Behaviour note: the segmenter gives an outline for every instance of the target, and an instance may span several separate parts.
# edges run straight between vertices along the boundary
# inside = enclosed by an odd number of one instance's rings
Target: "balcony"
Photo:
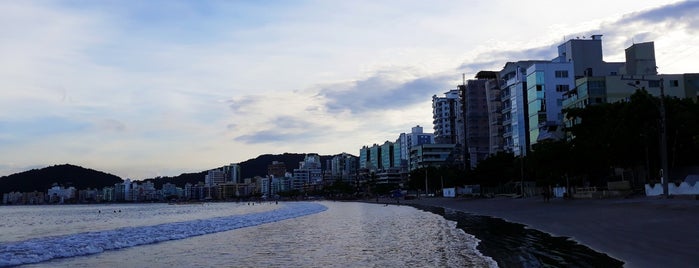
[[[501,113],[505,114],[506,113],[510,113],[512,111],[511,106],[503,106],[501,110]]]

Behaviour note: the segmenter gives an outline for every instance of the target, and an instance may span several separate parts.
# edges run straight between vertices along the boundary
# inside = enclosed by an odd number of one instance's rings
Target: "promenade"
[[[491,216],[526,225],[532,228],[557,236],[569,237],[575,241],[625,262],[625,267],[699,267],[699,200],[677,199],[641,198],[604,200],[571,200],[553,199],[549,202],[544,202],[542,198],[511,199],[507,198],[483,199],[431,198],[401,201],[401,203],[413,203],[447,208],[479,215]]]

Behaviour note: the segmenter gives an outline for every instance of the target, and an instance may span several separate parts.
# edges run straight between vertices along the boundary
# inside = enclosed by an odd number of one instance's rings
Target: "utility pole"
[[[668,164],[667,149],[667,127],[665,102],[664,81],[662,77],[658,79],[647,79],[643,76],[639,79],[634,79],[633,76],[630,78],[624,78],[622,75],[621,80],[635,80],[635,84],[633,83],[628,83],[628,85],[635,87],[639,89],[638,85],[640,84],[640,81],[653,81],[659,83],[660,91],[660,105],[659,109],[660,117],[660,147],[661,169],[660,173],[661,177],[661,181],[663,188],[663,194],[665,198],[669,198],[669,192],[668,183],[670,175]]]

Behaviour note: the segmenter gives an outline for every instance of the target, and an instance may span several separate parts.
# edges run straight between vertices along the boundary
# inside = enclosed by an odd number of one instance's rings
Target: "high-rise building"
[[[331,178],[334,180],[338,180],[346,182],[354,181],[358,168],[358,158],[350,154],[342,152],[342,154],[336,155],[331,158],[330,163],[330,168]]]
[[[205,176],[205,184],[207,187],[211,187],[225,182],[226,180],[225,174],[223,170],[219,169],[211,169],[213,170],[209,170]]]
[[[520,61],[516,62],[507,62],[503,68],[499,73],[499,77],[504,81],[500,94],[503,131],[503,150],[507,152],[511,152],[516,156],[525,156],[529,145],[529,131],[528,103],[526,91],[527,87],[526,72],[527,68],[533,64],[539,62],[543,63],[548,61]]]
[[[408,165],[408,161],[410,157],[410,148],[417,145],[434,143],[434,135],[431,133],[423,133],[423,127],[418,125],[411,128],[411,133],[401,133],[396,143],[400,143],[400,156],[401,162],[406,168]]]
[[[359,168],[362,169],[368,169],[370,165],[369,158],[370,160],[371,154],[370,156],[371,153],[368,146],[364,146],[360,149],[359,158]]]
[[[444,93],[445,97],[438,97],[435,94],[432,99],[434,133],[435,143],[454,144],[459,144],[456,131],[458,127],[457,122],[458,113],[462,111],[458,89],[454,89]]]
[[[132,189],[133,189],[131,180],[127,178],[123,183],[124,195],[124,200],[129,201],[133,200],[132,199],[133,194],[132,193]]]
[[[458,161],[468,161],[471,168],[475,167],[479,161],[486,159],[491,153],[491,130],[493,130],[498,137],[494,137],[495,141],[495,147],[500,147],[498,144],[501,126],[500,120],[501,115],[500,108],[499,84],[496,72],[488,71],[481,71],[476,75],[476,79],[472,79],[465,81],[465,85],[459,87],[462,99],[464,109],[463,116],[459,116],[460,125],[457,134],[460,146],[456,147],[457,151],[461,150],[461,159],[455,159]],[[495,94],[492,98],[488,98],[489,90],[491,94]]]
[[[392,142],[386,141],[385,143],[380,146],[381,154],[380,165],[380,169],[386,169],[390,168],[395,167],[394,150],[394,143]]]
[[[308,190],[316,188],[321,186],[323,177],[322,171],[322,167],[320,157],[318,154],[307,154],[304,159],[304,161],[299,162],[299,168],[293,170],[294,180],[292,184],[292,188],[302,190]]]
[[[527,68],[527,91],[529,131],[529,145],[545,140],[559,140],[563,138],[563,122],[562,103],[564,94],[574,87],[573,69],[573,64],[569,62],[550,62],[546,63],[539,63],[533,64]]]

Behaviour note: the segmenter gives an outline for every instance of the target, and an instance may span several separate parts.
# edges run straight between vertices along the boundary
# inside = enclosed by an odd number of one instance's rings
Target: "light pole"
[[[428,187],[427,172],[427,166],[425,169],[425,195],[427,198],[428,191]]]
[[[520,145],[520,175],[521,183],[520,185],[522,196],[523,199],[525,195],[524,190],[524,146]]]
[[[658,79],[645,79],[642,75],[642,79],[626,78],[626,79],[622,76],[621,80],[635,80],[635,84],[633,83],[628,83],[628,85],[632,86],[639,89],[638,85],[640,84],[640,81],[653,81],[659,83],[660,91],[660,105],[659,109],[660,115],[660,146],[661,168],[661,181],[663,188],[663,194],[665,198],[669,198],[669,190],[668,186],[669,176],[670,175],[668,166],[667,151],[667,141],[666,118],[665,98],[664,85],[664,80],[662,77]]]

